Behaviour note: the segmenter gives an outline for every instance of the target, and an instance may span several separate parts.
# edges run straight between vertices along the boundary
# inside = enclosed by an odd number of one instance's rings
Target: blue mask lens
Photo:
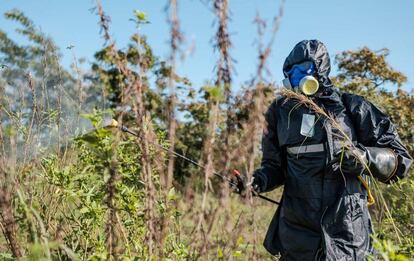
[[[299,86],[299,83],[302,78],[308,75],[313,75],[315,72],[314,64],[311,62],[303,62],[305,63],[297,64],[293,65],[293,66],[287,73],[289,76],[291,86],[295,87]]]

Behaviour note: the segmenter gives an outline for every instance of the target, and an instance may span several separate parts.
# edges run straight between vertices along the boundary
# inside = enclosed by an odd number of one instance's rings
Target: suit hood
[[[329,55],[326,48],[324,44],[318,40],[303,40],[295,45],[295,46],[285,60],[283,67],[283,72],[285,77],[289,77],[287,73],[295,63],[296,64],[301,63],[307,61],[312,61],[315,66],[317,78],[321,87],[325,89],[332,86],[331,80],[329,79],[329,75],[331,68],[330,60]]]

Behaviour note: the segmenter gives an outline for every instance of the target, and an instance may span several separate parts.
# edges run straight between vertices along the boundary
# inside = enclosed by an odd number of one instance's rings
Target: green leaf
[[[142,11],[138,10],[134,10],[134,14],[138,21],[142,22],[146,22],[147,20],[147,15]]]
[[[239,246],[242,245],[244,243],[244,239],[243,236],[239,236],[236,243],[238,247]]]
[[[223,90],[218,86],[208,86],[204,87],[204,89],[209,96],[211,100],[216,101],[222,101],[224,99]]]
[[[168,201],[172,201],[176,199],[177,197],[176,198],[176,193],[174,187],[172,187],[169,191],[167,195],[167,197]]]
[[[217,256],[220,258],[224,257],[223,251],[220,246],[217,250]]]
[[[92,124],[95,128],[97,128],[101,126],[102,118],[100,117],[96,114],[81,114],[80,116],[83,118],[90,120]]]
[[[235,251],[234,251],[232,255],[235,257],[238,257],[242,255],[242,252],[239,250]]]

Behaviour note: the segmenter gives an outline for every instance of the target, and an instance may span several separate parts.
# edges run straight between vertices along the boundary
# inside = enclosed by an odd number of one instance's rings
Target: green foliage
[[[371,91],[388,83],[400,85],[408,80],[404,75],[390,67],[385,58],[389,55],[389,50],[385,48],[375,52],[366,47],[360,49],[355,51],[345,51],[337,55],[336,60],[340,74],[337,77],[343,87],[352,92],[367,91]]]
[[[84,115],[94,123],[96,129],[75,139],[71,152],[71,162],[65,162],[54,154],[43,157],[41,161],[41,170],[35,192],[35,199],[33,203],[42,218],[48,218],[50,224],[57,227],[55,233],[62,233],[61,238],[57,239],[58,245],[64,246],[80,256],[87,257],[92,260],[101,260],[107,258],[107,250],[105,238],[109,212],[108,197],[108,184],[113,166],[112,162],[116,161],[116,172],[119,176],[116,185],[115,207],[117,212],[118,221],[113,225],[117,230],[118,238],[123,247],[119,250],[124,258],[145,257],[147,252],[144,242],[146,233],[145,224],[145,203],[144,185],[141,175],[141,153],[133,137],[124,135],[120,141],[112,130],[100,128],[104,112],[91,115]],[[176,223],[181,215],[173,206],[178,198],[175,191],[171,188],[166,199],[156,197],[159,212]],[[172,233],[168,237],[165,256],[175,257],[179,259],[188,256],[188,248]],[[46,251],[43,244],[31,245],[28,258],[37,258],[44,257]],[[53,256],[66,254],[58,248],[52,251]],[[47,188],[48,194],[41,198],[41,188]],[[153,181],[157,183],[157,177],[155,176]]]
[[[206,94],[206,98],[207,100],[211,100],[213,102],[220,102],[224,101],[224,90],[219,86],[205,86],[204,89]]]
[[[378,260],[380,257],[380,260],[389,261],[406,261],[410,260],[407,256],[398,253],[399,251],[399,247],[395,246],[393,243],[388,240],[379,240],[374,237],[374,246],[378,251],[378,256],[369,258],[369,260]]]
[[[76,154],[75,161],[64,168],[60,167],[61,161],[53,155],[43,158],[42,163],[44,170],[43,174],[47,181],[55,186],[55,198],[56,196],[64,207],[54,215],[55,219],[69,222],[64,225],[70,227],[71,233],[67,233],[63,239],[66,245],[78,254],[105,258],[105,238],[101,236],[105,234],[105,226],[107,218],[108,206],[106,202],[108,195],[107,186],[111,171],[114,166],[111,163],[116,156],[117,166],[116,171],[119,176],[119,181],[116,185],[116,196],[115,203],[122,227],[118,228],[129,235],[128,240],[125,244],[127,251],[138,248],[137,243],[143,238],[143,215],[138,213],[143,213],[143,196],[139,162],[140,154],[137,146],[131,138],[119,142],[110,130],[101,128],[75,139],[74,147]],[[97,115],[88,115],[98,127],[101,120]]]

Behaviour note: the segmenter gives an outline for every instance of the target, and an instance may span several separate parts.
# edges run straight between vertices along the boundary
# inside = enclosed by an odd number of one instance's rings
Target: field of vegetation
[[[170,56],[164,60],[156,54],[138,29],[147,25],[147,15],[140,11],[130,11],[138,31],[130,37],[128,46],[118,46],[112,37],[110,19],[98,0],[94,11],[99,24],[104,48],[96,51],[91,67],[85,71],[85,60],[77,58],[74,51],[72,68],[62,67],[60,49],[45,32],[40,31],[33,21],[19,10],[10,10],[3,15],[17,24],[19,36],[27,39],[23,45],[0,29],[0,194],[0,260],[173,260],[278,260],[265,252],[262,243],[267,227],[277,206],[250,195],[241,196],[232,192],[227,181],[213,174],[217,172],[229,178],[234,168],[250,177],[259,164],[261,135],[264,125],[264,113],[281,88],[267,79],[268,61],[283,12],[283,6],[270,25],[257,16],[257,67],[253,77],[242,86],[234,86],[231,36],[228,31],[229,11],[227,0],[214,0],[211,7],[217,17],[211,49],[219,53],[214,75],[206,75],[214,84],[194,86],[191,79],[177,75],[177,59],[182,53],[183,34],[180,27],[176,0],[170,0],[166,13],[170,28]],[[388,114],[397,127],[402,140],[414,156],[414,95],[400,88],[408,79],[387,63],[388,49],[372,50],[362,47],[356,50],[346,50],[335,56],[334,65],[339,69],[333,79],[337,88],[365,96]],[[408,177],[395,184],[373,186],[377,203],[369,209],[375,225],[374,243],[383,260],[412,260],[414,251],[414,183],[412,170]],[[137,137],[113,128],[104,128],[107,118],[113,118],[136,133]],[[170,151],[176,151],[204,166],[200,168],[173,155]],[[279,201],[283,187],[265,195]]]

